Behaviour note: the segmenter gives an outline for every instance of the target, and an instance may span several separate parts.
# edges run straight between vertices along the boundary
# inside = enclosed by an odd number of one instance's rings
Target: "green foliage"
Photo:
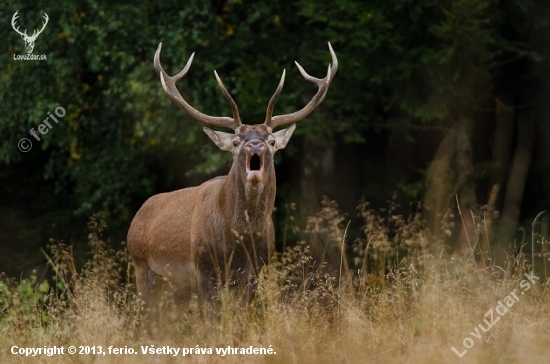
[[[238,102],[246,123],[263,122],[263,113],[282,69],[281,58],[288,67],[293,57],[287,57],[299,40],[293,36],[294,44],[288,44],[296,17],[282,17],[277,14],[290,12],[289,5],[230,2],[214,11],[209,4],[197,1],[182,6],[176,2],[165,2],[161,4],[110,4],[108,11],[103,4],[93,1],[42,3],[9,8],[6,13],[20,9],[21,21],[32,24],[47,11],[51,20],[37,42],[36,52],[48,54],[48,60],[43,62],[13,62],[12,55],[24,52],[22,40],[11,28],[9,20],[1,24],[2,30],[9,34],[11,54],[3,53],[0,58],[8,67],[2,73],[2,87],[0,97],[6,109],[0,123],[2,162],[9,164],[42,154],[47,158],[42,174],[46,179],[54,181],[56,194],[71,192],[76,198],[72,201],[76,212],[83,215],[103,211],[129,219],[133,202],[151,194],[155,179],[146,167],[163,158],[178,158],[190,154],[190,161],[201,160],[197,172],[208,173],[227,165],[227,159],[220,160],[200,130],[201,126],[173,107],[161,88],[152,66],[152,59],[159,42],[164,42],[162,61],[168,73],[173,74],[181,69],[192,52],[197,52],[196,60],[189,77],[180,83],[185,98],[198,109],[213,114],[228,114],[229,109],[219,91],[211,72],[216,68]],[[27,136],[31,127],[35,127],[58,106],[64,107],[68,113],[40,142],[36,142],[31,153],[22,155],[15,147],[20,137]],[[192,176],[195,164],[187,164],[176,165],[171,168],[185,169]],[[258,46],[257,34],[267,40]],[[251,59],[247,54],[259,54]]]
[[[349,118],[351,125],[341,128],[355,129],[362,123],[383,123],[386,116],[428,123],[446,123],[448,116],[455,117],[468,112],[487,94],[492,73],[490,65],[501,58],[525,55],[536,61],[541,59],[535,52],[526,52],[525,45],[508,38],[501,32],[502,4],[494,0],[435,1],[431,0],[412,1],[406,0],[361,2],[353,0],[340,0],[333,4],[301,0],[302,13],[315,28],[318,38],[331,39],[340,56],[342,73],[334,83],[329,104],[339,112],[337,119]],[[532,1],[523,1],[522,6],[510,6],[509,12],[525,12],[532,7]]]
[[[36,271],[27,279],[23,279],[18,283],[14,283],[5,276],[0,276],[0,322],[8,322],[13,321],[33,326],[38,325],[47,324],[49,319],[44,307],[48,302],[50,289],[48,281],[37,282]]]

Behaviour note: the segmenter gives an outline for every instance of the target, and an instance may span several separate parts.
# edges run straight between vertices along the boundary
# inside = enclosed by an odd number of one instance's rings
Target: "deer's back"
[[[156,273],[163,276],[175,274],[172,270],[179,266],[192,266],[195,250],[193,232],[201,228],[208,228],[209,222],[204,220],[215,214],[216,197],[225,177],[217,177],[198,186],[178,190],[153,196],[146,201],[137,213],[132,222],[128,234],[128,250],[135,261],[146,261],[152,270]]]

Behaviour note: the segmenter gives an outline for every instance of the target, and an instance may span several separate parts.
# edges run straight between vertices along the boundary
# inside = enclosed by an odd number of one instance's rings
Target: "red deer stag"
[[[214,70],[215,76],[224,96],[231,106],[233,117],[215,117],[204,114],[189,105],[177,89],[175,83],[186,75],[192,63],[194,53],[182,71],[173,77],[168,76],[160,64],[161,42],[154,57],[154,66],[165,91],[176,105],[194,118],[208,125],[233,129],[234,133],[215,131],[205,127],[204,131],[219,148],[233,153],[233,163],[228,175],[209,180],[197,187],[191,187],[153,196],[146,201],[133,219],[128,234],[128,248],[136,268],[137,288],[146,304],[153,309],[159,293],[160,280],[169,281],[175,289],[174,296],[177,300],[187,300],[193,291],[198,291],[200,301],[212,301],[220,284],[238,285],[247,288],[242,300],[250,303],[255,289],[255,278],[274,250],[274,230],[271,217],[276,193],[276,184],[273,157],[276,151],[285,147],[295,128],[295,124],[273,133],[274,128],[299,121],[312,112],[324,99],[338,66],[336,55],[328,43],[332,61],[325,78],[318,79],[308,75],[300,65],[295,63],[303,77],[318,86],[317,93],[302,110],[286,115],[272,116],[274,105],[283,87],[285,76],[284,70],[279,84],[267,107],[265,123],[255,125],[243,125],[236,104]]]

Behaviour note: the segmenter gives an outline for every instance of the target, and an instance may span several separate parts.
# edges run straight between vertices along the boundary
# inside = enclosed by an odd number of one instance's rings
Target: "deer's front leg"
[[[159,319],[159,303],[161,287],[158,287],[159,277],[151,270],[146,261],[134,261],[136,272],[136,281],[137,289],[143,301],[145,311],[147,314],[147,330],[150,336],[156,335],[158,331]]]
[[[215,302],[217,294],[217,283],[215,277],[211,274],[206,273],[198,274],[198,291],[199,301],[202,307],[205,304],[212,304]]]

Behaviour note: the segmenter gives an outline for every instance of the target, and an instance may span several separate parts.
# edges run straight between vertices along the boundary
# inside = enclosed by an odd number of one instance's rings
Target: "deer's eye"
[[[240,144],[239,143],[238,141],[233,141],[233,146],[236,147]]]
[[[271,140],[270,142],[269,140],[269,144],[272,146],[275,146],[276,142],[275,140]]]

